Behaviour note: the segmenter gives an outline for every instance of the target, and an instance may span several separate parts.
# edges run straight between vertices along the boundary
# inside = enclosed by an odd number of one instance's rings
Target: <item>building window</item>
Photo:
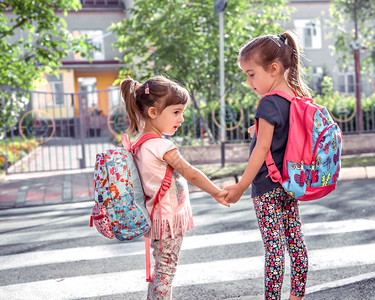
[[[323,93],[322,92],[322,86],[321,84],[324,76],[324,74],[325,76],[323,67],[319,66],[313,66],[311,69],[311,79],[310,86],[313,90],[319,94]]]
[[[109,89],[108,90],[110,105],[110,109],[112,109],[117,106],[122,105],[122,100],[121,100],[119,88],[116,86],[111,86],[107,88]]]
[[[101,7],[105,8],[110,7],[115,7],[124,8],[124,4],[122,0],[81,0],[81,3],[83,8],[88,7]]]
[[[47,97],[47,105],[54,106],[60,106],[64,105],[64,92],[63,81],[61,77],[57,77],[54,75],[47,75],[47,79],[48,83],[47,85],[47,89],[50,93]]]
[[[355,92],[355,79],[354,74],[350,73],[342,73],[338,75],[338,88],[339,92],[345,93],[352,94]]]
[[[322,47],[322,40],[321,27],[320,20],[306,19],[302,20],[295,20],[294,23],[295,28],[298,35],[301,40],[301,41],[303,48],[308,49],[321,49]]]
[[[83,106],[84,111],[90,111],[94,108],[98,106],[98,100],[97,89],[96,87],[97,81],[95,77],[79,77],[78,80],[79,87],[79,91],[81,94]]]
[[[82,37],[88,42],[94,46],[96,48],[91,52],[89,54],[89,56],[94,60],[103,60],[105,59],[104,50],[104,44],[103,31],[101,30],[81,30],[79,31],[73,31],[73,36],[79,38],[77,37]],[[82,53],[75,53],[74,55],[74,59],[77,60],[85,60],[84,56],[83,58],[81,54]]]

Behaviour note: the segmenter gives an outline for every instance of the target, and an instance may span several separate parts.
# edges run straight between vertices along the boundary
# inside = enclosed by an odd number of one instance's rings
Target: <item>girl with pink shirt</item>
[[[177,147],[170,140],[163,138],[148,139],[135,150],[135,161],[138,167],[145,195],[147,209],[152,218],[152,227],[145,237],[151,238],[151,245],[155,262],[153,279],[149,286],[147,299],[172,299],[172,283],[175,273],[184,233],[193,227],[193,221],[187,181],[211,195],[219,203],[229,206],[225,199],[228,192],[220,189],[201,172],[186,161],[181,155]],[[130,121],[129,131],[139,133],[138,139],[147,134],[154,134],[159,136],[168,135],[173,135],[184,121],[183,114],[189,101],[189,95],[186,89],[174,82],[162,76],[155,76],[141,84],[130,78],[124,80],[121,84],[121,95],[126,107],[127,115]],[[174,169],[170,188],[163,198],[154,206],[155,197],[160,187],[168,166]]]

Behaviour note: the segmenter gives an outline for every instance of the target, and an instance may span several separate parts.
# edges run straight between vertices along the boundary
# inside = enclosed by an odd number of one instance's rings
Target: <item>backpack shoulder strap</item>
[[[259,100],[258,104],[259,106],[259,102],[264,98],[268,96],[274,95],[278,95],[278,96],[282,97],[290,102],[296,97],[293,97],[289,95],[289,94],[284,91],[280,90],[276,90],[274,91],[273,91],[262,96],[263,97]]]
[[[168,164],[167,169],[165,175],[161,183],[161,186],[159,190],[156,195],[155,200],[154,207],[159,201],[166,193],[170,187],[172,177],[174,169],[169,165]],[[162,138],[161,136],[154,134],[147,134],[145,135],[144,135],[134,143],[130,143],[130,151],[133,151],[132,152],[142,144],[148,140],[156,138]],[[123,139],[123,145],[125,139],[125,143],[128,143],[128,138],[126,134],[124,134]],[[152,214],[151,217],[152,219]]]
[[[168,164],[167,169],[165,175],[161,183],[161,185],[155,197],[154,203],[153,206],[150,216],[151,222],[153,219],[153,215],[155,207],[163,197],[169,189],[171,185],[173,172],[175,170],[169,165]],[[146,265],[146,282],[153,282],[153,274],[151,274],[151,269],[150,248],[150,240],[149,238],[145,238],[145,243]],[[162,226],[160,226],[160,246],[162,249]],[[160,212],[161,214],[161,209]]]
[[[164,177],[161,183],[161,185],[155,197],[154,204],[150,216],[152,222],[155,207],[163,197],[169,189],[171,185],[173,173],[174,169],[169,165],[167,165],[167,169]],[[142,144],[150,139],[159,138],[163,138],[155,134],[147,134],[143,136],[134,143],[130,143],[127,134],[123,134],[122,143],[125,148],[132,152]],[[145,238],[145,243],[146,265],[146,282],[153,282],[153,276],[151,273],[150,245],[150,238]],[[160,239],[160,243],[162,243],[162,239]],[[162,231],[162,226],[161,229]]]
[[[148,140],[156,138],[162,138],[161,136],[154,134],[148,134],[144,135],[136,141],[134,143],[130,143],[130,151],[134,151],[137,148],[142,144]]]
[[[265,161],[268,170],[268,174],[267,177],[270,177],[273,182],[278,182],[282,185],[282,177],[273,159],[271,153],[271,149],[267,154]],[[278,95],[291,102],[294,98],[287,93],[283,91],[279,90],[274,91],[264,95],[259,101],[258,106],[260,102],[264,97],[272,95]],[[258,122],[255,118],[255,123],[256,135],[258,132]]]

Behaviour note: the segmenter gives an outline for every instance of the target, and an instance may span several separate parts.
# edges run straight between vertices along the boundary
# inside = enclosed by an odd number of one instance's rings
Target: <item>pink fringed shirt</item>
[[[193,227],[193,222],[192,211],[190,203],[188,185],[186,180],[178,173],[174,170],[172,178],[171,187],[165,195],[155,207],[153,214],[152,227],[150,231],[144,236],[156,240],[160,239],[160,234],[162,231],[162,238],[168,237],[165,230],[166,224],[169,224],[172,239],[179,232],[183,233]],[[151,215],[154,204],[155,197],[160,187],[168,166],[163,157],[166,152],[174,149],[178,149],[170,140],[163,138],[159,138],[146,141],[135,150],[135,161],[138,167],[139,173],[143,187],[146,200],[146,206],[149,214]]]

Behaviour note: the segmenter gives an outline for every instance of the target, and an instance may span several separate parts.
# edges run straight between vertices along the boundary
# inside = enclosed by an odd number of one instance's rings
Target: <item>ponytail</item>
[[[129,119],[130,123],[128,130],[131,133],[135,132],[139,132],[141,128],[141,123],[140,116],[142,115],[142,111],[140,109],[137,104],[136,97],[136,93],[138,85],[139,85],[137,81],[135,81],[129,77],[121,82],[120,89],[122,99],[125,105],[127,115]]]
[[[310,90],[306,83],[304,82],[303,77],[305,73],[303,69],[303,65],[301,60],[302,54],[302,50],[297,43],[295,39],[289,31],[285,31],[282,36],[286,38],[287,49],[287,56],[289,56],[289,60],[287,57],[284,61],[291,61],[288,65],[284,66],[287,70],[286,79],[289,85],[297,94],[301,96],[310,97]]]

